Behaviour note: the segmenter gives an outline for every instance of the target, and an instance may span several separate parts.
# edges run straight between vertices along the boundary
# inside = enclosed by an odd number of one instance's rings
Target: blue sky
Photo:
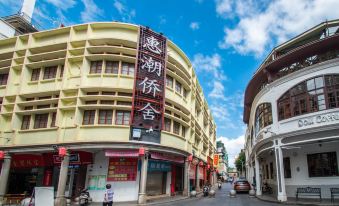
[[[253,73],[273,47],[302,32],[324,21],[339,18],[339,0],[333,0],[256,0],[160,0],[37,0],[32,19],[45,29],[55,28],[61,23],[68,25],[97,21],[120,21],[144,25],[158,32],[162,32],[185,52],[195,66],[201,86],[207,99],[217,125],[217,137],[225,142],[232,163],[234,158],[244,143],[245,126],[242,121],[243,103],[243,96],[245,88]],[[19,11],[23,0],[0,0],[0,16],[10,15]]]

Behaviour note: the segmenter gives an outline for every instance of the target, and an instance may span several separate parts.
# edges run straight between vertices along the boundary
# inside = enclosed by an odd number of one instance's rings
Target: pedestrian
[[[106,184],[106,189],[105,193],[104,198],[103,206],[112,206],[113,204],[113,196],[114,192],[113,191],[111,188],[111,184]]]

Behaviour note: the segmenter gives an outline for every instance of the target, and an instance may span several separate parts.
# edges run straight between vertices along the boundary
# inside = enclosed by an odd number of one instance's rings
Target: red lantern
[[[207,168],[210,169],[210,164],[209,165],[208,163]]]
[[[203,166],[203,163],[202,160],[199,164],[199,166]]]
[[[0,151],[0,160],[3,160],[5,156],[5,152],[4,151]]]
[[[189,155],[191,156],[188,156],[188,161],[192,162],[193,158],[193,155]]]
[[[67,154],[67,149],[64,147],[60,147],[59,150],[59,156],[61,157],[65,157]]]
[[[141,156],[145,155],[145,149],[142,147],[140,147],[139,150],[139,156]]]

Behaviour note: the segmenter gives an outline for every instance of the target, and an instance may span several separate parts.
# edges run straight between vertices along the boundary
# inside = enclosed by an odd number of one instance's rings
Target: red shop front
[[[29,194],[33,191],[34,187],[45,186],[54,186],[55,190],[57,189],[60,168],[61,160],[56,153],[45,153],[43,154],[16,154],[12,155],[11,168],[10,172],[8,190],[8,194],[22,194],[24,193]],[[71,153],[71,158],[76,159],[76,161],[70,161],[70,170],[69,179],[73,174],[73,180],[71,188],[75,190],[77,188],[72,185],[84,188],[85,182],[81,179],[86,179],[87,164],[91,164],[93,161],[91,153],[80,151]],[[78,179],[74,179],[74,175],[81,174]],[[77,168],[77,172],[72,171],[72,168]],[[22,184],[17,184],[19,182]]]

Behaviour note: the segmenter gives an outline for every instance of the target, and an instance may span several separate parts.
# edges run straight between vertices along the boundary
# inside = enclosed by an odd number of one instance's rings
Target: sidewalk
[[[287,200],[287,202],[279,202],[276,198],[276,197],[268,195],[261,195],[259,196],[255,196],[259,199],[263,201],[275,203],[278,203],[286,205],[300,205],[319,206],[339,206],[339,200],[337,199],[335,199],[334,204],[333,202],[332,204],[330,199],[322,199],[322,201],[318,200],[320,199],[316,199],[308,198],[310,199],[300,198],[297,202],[296,198],[290,198],[290,196]]]
[[[160,204],[167,203],[188,199],[190,197],[179,195],[175,196],[167,196],[152,198],[148,198],[147,203],[142,205],[156,205]],[[140,205],[135,201],[131,202],[114,202],[113,206],[133,206]],[[93,202],[95,203],[91,203],[90,206],[102,206],[102,203],[98,202]],[[203,193],[199,194],[197,196],[198,199],[202,194]],[[77,206],[77,204],[72,204],[72,206]]]

